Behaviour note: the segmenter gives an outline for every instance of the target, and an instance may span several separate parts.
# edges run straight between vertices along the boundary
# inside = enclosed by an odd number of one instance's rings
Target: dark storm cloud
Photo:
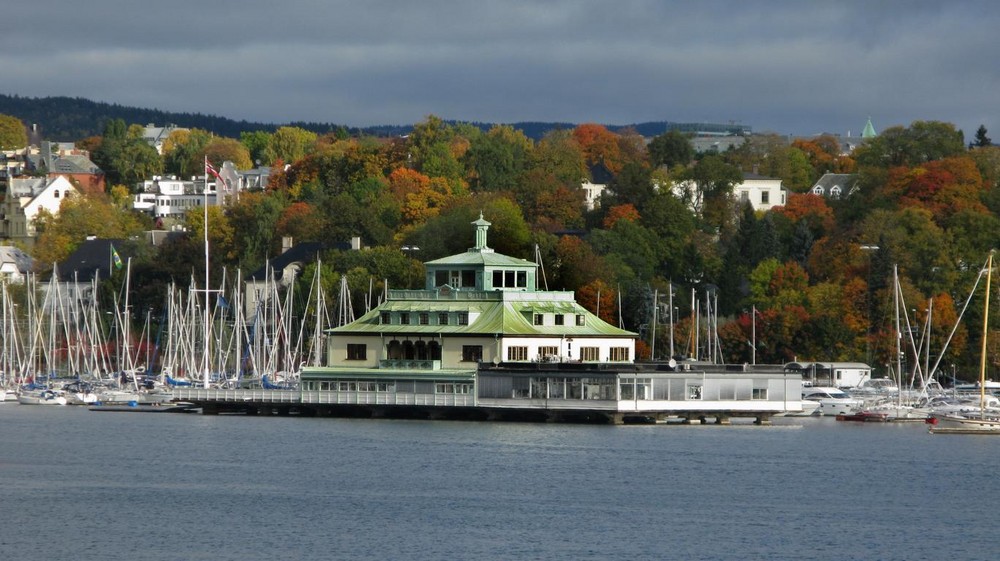
[[[197,1],[144,3],[110,0],[74,4],[43,0],[7,7],[0,33],[0,92],[33,96],[66,95],[168,110],[210,113],[240,119],[280,122],[307,120],[362,125],[415,122],[432,113],[450,119],[489,121],[551,120],[621,124],[650,120],[699,121],[740,121],[757,129],[794,134],[858,131],[870,115],[879,128],[920,119],[951,121],[971,135],[977,125],[996,123],[994,96],[1000,81],[992,54],[1000,11],[992,2],[761,2],[555,1],[461,2]]]

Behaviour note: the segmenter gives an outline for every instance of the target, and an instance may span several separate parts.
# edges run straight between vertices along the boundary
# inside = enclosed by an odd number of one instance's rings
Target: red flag
[[[205,164],[205,169],[206,173],[210,174],[217,178],[217,179],[221,179],[219,173],[206,159]]]

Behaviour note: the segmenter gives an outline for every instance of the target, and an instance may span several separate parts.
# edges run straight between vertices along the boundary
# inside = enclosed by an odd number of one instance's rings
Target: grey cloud
[[[649,120],[739,120],[758,129],[793,134],[858,131],[870,114],[878,128],[925,118],[951,121],[971,135],[977,125],[997,126],[992,92],[1000,85],[992,54],[1000,11],[992,2],[847,2],[749,1],[665,2],[652,0],[355,2],[311,0],[141,3],[119,0],[94,0],[86,5],[42,0],[10,6],[0,34],[0,92],[34,96],[71,95],[111,102],[272,122],[306,120],[361,125],[416,122],[430,113],[453,119],[488,121],[550,120],[620,124]]]

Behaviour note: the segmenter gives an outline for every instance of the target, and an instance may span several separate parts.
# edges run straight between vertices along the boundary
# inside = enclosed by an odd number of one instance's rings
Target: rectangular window
[[[516,285],[515,280],[515,271],[505,271],[504,280],[504,287],[513,287]]]
[[[439,313],[438,316],[438,324],[441,325],[448,325],[449,323],[449,317],[448,313]]]
[[[628,347],[612,347],[610,350],[610,362],[626,362],[630,360],[630,351]]]
[[[559,326],[564,325],[564,318],[563,314],[555,314],[554,318],[555,322],[555,325]]]
[[[702,398],[703,388],[701,384],[687,384],[687,400],[701,400]]]
[[[482,345],[463,345],[462,356],[462,362],[478,362],[482,360]]]
[[[519,288],[527,288],[527,275],[526,271],[517,271],[517,282],[516,286]]]
[[[365,392],[375,392],[377,387],[377,382],[358,382],[358,391]]]
[[[367,360],[366,344],[347,344],[347,360]]]
[[[424,312],[420,312],[418,317],[419,325],[429,325],[429,313]]]
[[[622,380],[620,383],[620,393],[619,400],[630,400],[634,399],[634,380]]]
[[[400,313],[400,324],[403,325],[409,325],[410,323],[410,314],[407,312],[402,312],[404,313]]]
[[[557,360],[559,353],[558,347],[554,346],[543,346],[538,348],[538,360],[547,362]]]
[[[382,312],[380,315],[380,323],[384,325],[390,325],[391,323],[391,314],[388,312]]]
[[[382,392],[388,392],[395,391],[395,387],[394,382],[378,382],[377,385],[377,390],[375,391]]]
[[[467,288],[475,288],[476,284],[475,279],[475,270],[462,270],[462,287]]]
[[[749,192],[747,191],[741,191],[740,194],[740,201],[744,203],[749,201]]]
[[[769,191],[763,191],[761,194],[761,203],[764,204],[769,204],[770,195]]]
[[[586,321],[585,320],[585,315],[581,314],[577,314],[576,317],[576,325],[579,326],[585,326]]]
[[[543,321],[544,317],[543,314],[534,314],[533,317],[533,324],[537,326],[539,326],[543,325]]]
[[[596,362],[600,361],[599,351],[600,351],[599,347],[580,347],[580,357],[582,361],[587,362]]]
[[[503,271],[495,270],[497,271],[493,271],[493,280],[492,284],[494,289],[503,287]]]
[[[458,324],[461,325],[468,325],[469,323],[469,317],[467,312],[460,312],[458,315]]]
[[[527,361],[527,356],[528,348],[525,346],[513,346],[508,348],[507,355],[507,360],[516,362],[519,361]]]
[[[442,394],[455,394],[455,385],[451,383],[436,383],[435,386],[435,393]]]
[[[767,392],[767,388],[752,388],[752,400],[768,400]]]
[[[435,271],[435,286],[438,287],[448,284],[448,271]]]

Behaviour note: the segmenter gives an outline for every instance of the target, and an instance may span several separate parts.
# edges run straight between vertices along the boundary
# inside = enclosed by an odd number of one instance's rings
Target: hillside
[[[186,128],[199,128],[223,137],[238,138],[242,132],[261,131],[273,131],[282,125],[295,126],[321,134],[345,128],[351,135],[394,136],[406,134],[412,130],[412,124],[400,125],[383,125],[355,128],[330,123],[296,122],[278,124],[253,122],[197,113],[180,113],[97,102],[82,98],[64,97],[49,97],[37,98],[0,94],[0,113],[15,116],[28,125],[34,124],[41,128],[44,138],[59,141],[71,141],[102,134],[104,123],[112,119],[121,119],[128,124],[155,124],[160,126],[169,123]],[[658,121],[624,125],[606,125],[608,129],[617,132],[627,129],[633,129],[643,136],[652,137],[672,129],[687,131],[702,130],[744,132],[750,128],[737,125],[725,125]],[[553,122],[518,122],[510,125],[536,141],[553,129],[570,129],[576,127],[575,123]],[[495,124],[476,122],[474,124],[485,131]]]

